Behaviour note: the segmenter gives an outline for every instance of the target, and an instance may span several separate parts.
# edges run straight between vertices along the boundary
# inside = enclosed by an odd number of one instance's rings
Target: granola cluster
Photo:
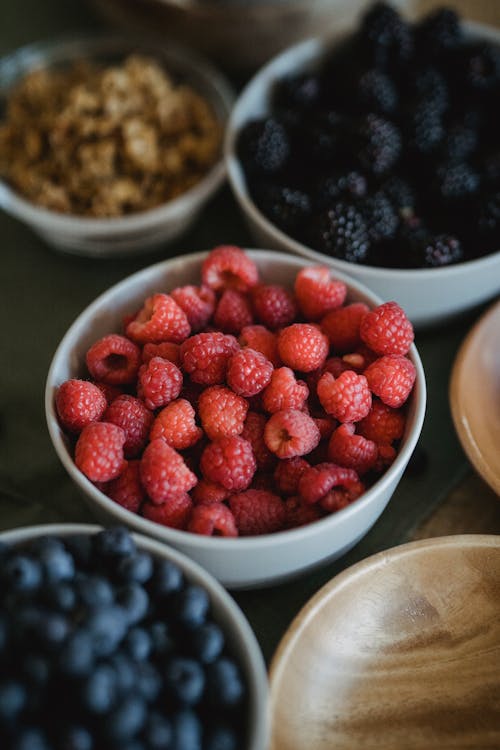
[[[139,55],[131,55],[121,64],[103,68],[85,61],[64,70],[38,69],[27,75],[8,98],[5,122],[0,124],[0,175],[26,198],[43,207],[65,213],[95,217],[113,217],[153,208],[182,194],[202,178],[218,158],[221,144],[221,127],[208,102],[186,84],[177,84],[156,61]]]

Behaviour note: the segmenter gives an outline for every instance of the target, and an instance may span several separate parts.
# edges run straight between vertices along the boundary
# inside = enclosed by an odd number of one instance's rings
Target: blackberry
[[[464,162],[441,165],[436,171],[436,175],[435,190],[440,198],[447,203],[453,201],[465,199],[474,196],[478,191],[480,182],[479,175],[469,165]]]
[[[414,43],[412,29],[401,17],[395,9],[385,2],[376,2],[364,16],[361,23],[360,34],[365,54],[370,62],[373,62],[374,66],[381,70],[394,69],[411,59],[414,51]]]
[[[381,190],[366,199],[362,205],[362,210],[370,241],[375,243],[394,238],[398,227],[399,221],[398,217],[394,208],[387,196]]]
[[[440,8],[425,17],[416,27],[415,32],[415,37],[418,55],[424,58],[436,60],[441,59],[446,52],[455,48],[460,45],[463,39],[463,34],[459,18],[456,12],[450,8]]]
[[[283,125],[273,117],[250,122],[241,131],[238,141],[238,152],[244,166],[250,172],[266,175],[276,174],[284,169],[290,156],[290,139]]]
[[[382,184],[381,189],[383,192],[400,215],[405,215],[409,212],[413,213],[415,207],[416,199],[414,190],[408,182],[402,178],[395,175],[390,177]]]
[[[374,114],[368,114],[361,122],[354,135],[354,146],[357,158],[362,168],[375,176],[380,177],[393,168],[401,155],[402,143],[400,131],[393,123]]]
[[[305,221],[307,221],[311,213],[311,201],[308,194],[301,190],[285,186],[271,185],[266,185],[259,192],[256,198],[256,202],[270,220],[286,232],[294,234],[297,230],[300,230]]]
[[[437,149],[443,139],[445,133],[440,112],[436,109],[431,101],[421,100],[407,117],[406,122],[405,134],[409,148],[418,155],[428,155]]]
[[[310,163],[323,168],[327,165],[342,160],[345,149],[346,135],[346,118],[334,111],[327,111],[307,125],[304,132],[301,150],[303,164]]]
[[[443,160],[451,162],[462,161],[470,156],[478,148],[478,135],[477,131],[460,123],[455,123],[448,129],[443,143],[442,154]]]
[[[355,201],[365,197],[367,190],[367,180],[362,174],[354,170],[345,172],[337,172],[321,180],[317,185],[315,191],[315,201],[316,207],[320,210],[325,210],[341,200],[349,201]]]
[[[319,250],[337,258],[352,262],[362,262],[366,257],[369,247],[369,238],[365,222],[362,213],[353,205],[344,202],[340,202],[319,216],[314,232],[314,240]]]
[[[375,69],[371,69],[361,74],[356,85],[356,98],[359,109],[364,112],[372,112],[382,115],[390,115],[395,113],[398,105],[398,95],[396,87],[391,78],[384,73]]]
[[[492,150],[494,151],[489,151],[482,155],[482,157],[479,163],[479,167],[482,181],[487,188],[500,189],[500,150]]]
[[[480,234],[488,241],[498,241],[500,238],[500,192],[496,192],[482,202],[479,214],[478,227]]]
[[[492,91],[497,88],[500,82],[500,49],[497,45],[485,43],[467,45],[462,54],[465,81],[470,90],[479,94]]]
[[[417,101],[424,101],[432,105],[434,110],[442,114],[449,108],[450,100],[450,93],[448,84],[444,76],[436,67],[427,65],[423,67],[419,67],[415,70],[411,72],[411,77],[408,83],[408,92],[410,97]]]
[[[283,109],[287,110],[291,109],[308,110],[318,104],[321,92],[321,83],[320,79],[316,74],[305,73],[286,77],[278,81],[275,85],[273,93],[273,106],[279,109]]]
[[[463,253],[462,246],[458,238],[450,235],[441,234],[436,236],[431,237],[420,243],[417,247],[419,266],[424,267],[439,267],[458,262],[463,259]]]

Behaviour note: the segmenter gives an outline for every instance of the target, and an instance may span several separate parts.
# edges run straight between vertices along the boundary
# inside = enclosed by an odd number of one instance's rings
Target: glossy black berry
[[[440,198],[447,202],[454,201],[470,197],[476,194],[480,185],[480,178],[476,171],[466,163],[449,163],[439,167],[436,172],[435,190]]]
[[[445,133],[441,112],[434,106],[433,102],[425,99],[420,99],[406,117],[404,135],[409,148],[417,153],[417,155],[427,155],[431,154],[437,150],[443,140]]]
[[[309,195],[303,191],[287,187],[272,185],[264,187],[258,196],[257,203],[272,222],[281,228],[286,232],[293,234],[300,231],[311,215],[311,201]]]
[[[277,174],[285,168],[290,155],[290,142],[286,130],[280,122],[273,118],[250,122],[241,131],[238,142],[238,152],[242,161],[249,171],[265,175]]]
[[[368,114],[360,123],[354,134],[354,153],[362,169],[378,177],[382,176],[387,173],[395,166],[401,154],[402,144],[400,131],[393,123],[374,114]]]
[[[287,109],[296,108],[300,110],[307,110],[317,105],[321,92],[321,81],[317,75],[310,73],[303,73],[286,77],[278,81],[274,88],[273,95],[273,105],[278,109]]]
[[[353,262],[361,262],[366,258],[369,247],[369,239],[365,221],[361,212],[351,204],[341,202],[336,204],[330,209],[319,216],[314,229],[313,242],[317,249],[334,257]]]
[[[398,105],[398,94],[396,86],[389,76],[379,70],[372,69],[362,73],[357,82],[355,95],[356,97],[357,105],[361,112],[371,112],[385,116],[389,116],[395,113]]]
[[[391,202],[386,195],[382,191],[378,191],[367,198],[363,203],[362,208],[366,226],[370,242],[375,243],[394,238],[399,224],[399,218]]]
[[[357,171],[352,170],[350,171],[333,173],[317,183],[314,193],[314,199],[315,207],[319,210],[325,210],[331,207],[340,201],[344,201],[351,202],[356,201],[364,197],[367,191],[367,181],[365,176]]]
[[[458,14],[450,8],[440,8],[428,15],[417,25],[416,32],[416,39],[418,51],[423,58],[440,61],[444,53],[455,48],[462,42],[463,34]]]
[[[414,47],[412,30],[392,6],[384,2],[376,2],[368,10],[362,20],[360,32],[365,55],[371,60],[376,67],[383,70],[394,69],[410,60],[413,54]]]
[[[442,147],[442,160],[448,162],[460,162],[470,157],[476,150],[478,146],[479,139],[477,130],[466,126],[461,123],[455,123],[447,130]]]
[[[430,237],[419,246],[420,258],[420,265],[424,267],[439,267],[449,265],[460,261],[463,257],[463,250],[460,242],[456,237],[445,235],[436,235],[438,236]]]
[[[397,176],[392,176],[382,183],[381,189],[399,214],[403,214],[414,211],[416,203],[416,198],[415,191],[412,187],[409,182],[402,178]]]
[[[197,704],[202,697],[205,685],[205,677],[203,669],[199,663],[195,660],[181,657],[174,657],[170,659],[165,668],[164,674],[165,686],[171,698],[182,704],[192,706]]]

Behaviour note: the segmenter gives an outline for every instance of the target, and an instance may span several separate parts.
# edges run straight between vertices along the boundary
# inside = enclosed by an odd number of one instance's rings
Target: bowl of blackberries
[[[265,750],[267,729],[266,707],[267,683],[264,663],[255,638],[242,613],[222,587],[200,567],[160,543],[130,533],[123,527],[102,528],[84,525],[52,525],[18,529],[0,535],[1,584],[0,593],[0,746],[5,750],[243,750]]]
[[[386,2],[371,5],[353,31],[332,37],[310,39],[287,50],[264,67],[244,89],[234,108],[226,139],[226,161],[231,186],[250,228],[261,244],[300,254],[319,262],[326,262],[360,280],[385,299],[397,299],[416,326],[439,322],[491,298],[500,291],[500,107],[500,30],[461,20],[452,9],[441,8],[411,24]]]

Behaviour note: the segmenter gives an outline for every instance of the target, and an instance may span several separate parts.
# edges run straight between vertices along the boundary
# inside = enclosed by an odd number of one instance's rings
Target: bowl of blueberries
[[[97,750],[101,748],[127,750],[265,750],[267,738],[267,678],[263,658],[252,630],[233,600],[211,576],[187,558],[164,545],[117,526],[104,529],[95,526],[66,524],[22,528],[0,534],[1,585],[0,592],[0,649],[3,673],[0,677],[0,746],[12,750]]]
[[[251,230],[260,243],[328,264],[359,279],[384,299],[397,299],[417,327],[438,323],[494,297],[500,289],[500,151],[498,146],[500,75],[500,32],[493,27],[462,21],[452,9],[439,9],[411,24],[391,5],[378,1],[365,12],[355,29],[332,37],[310,39],[285,51],[262,69],[244,89],[233,110],[226,138],[226,162],[231,187]]]

